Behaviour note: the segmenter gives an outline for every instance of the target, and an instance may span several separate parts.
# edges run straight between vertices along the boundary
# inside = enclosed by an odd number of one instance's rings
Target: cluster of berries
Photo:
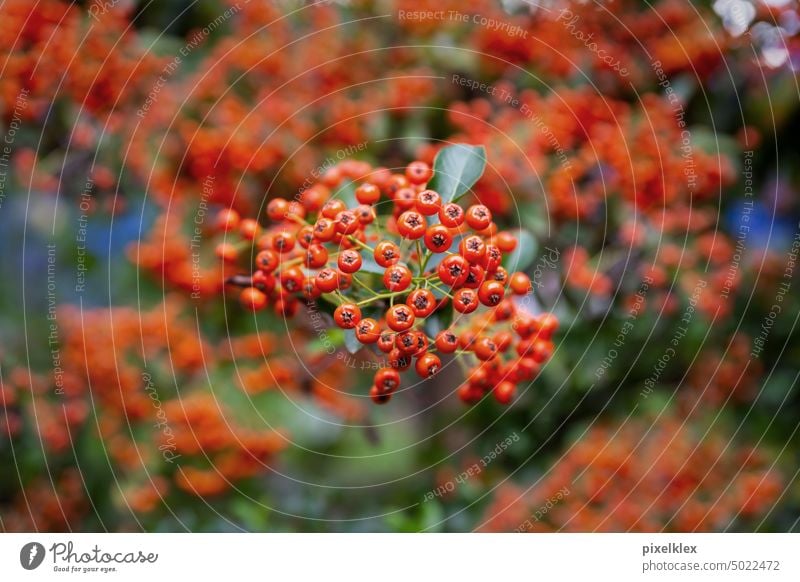
[[[253,219],[243,220],[230,208],[219,212],[217,227],[229,233],[238,230],[247,245],[255,243],[253,272],[228,279],[242,288],[239,301],[247,308],[257,312],[271,304],[277,315],[293,317],[302,303],[322,300],[332,305],[334,325],[346,330],[357,349],[370,346],[385,354],[389,365],[376,371],[370,395],[374,403],[386,403],[400,386],[400,373],[412,367],[422,379],[433,377],[442,367],[442,357],[451,355],[461,363],[467,380],[458,392],[463,401],[474,404],[490,391],[500,403],[511,403],[518,383],[532,380],[553,351],[552,336],[559,323],[553,314],[532,315],[518,307],[510,296],[531,293],[531,280],[522,272],[509,273],[503,265],[504,256],[514,251],[519,241],[511,232],[499,231],[488,208],[478,203],[465,208],[428,187],[434,172],[428,164],[415,160],[400,174],[359,161],[346,161],[330,169],[319,181],[292,200],[273,198],[265,209],[271,225],[263,232]],[[240,246],[230,242],[221,244],[217,253],[223,260],[237,261]]]

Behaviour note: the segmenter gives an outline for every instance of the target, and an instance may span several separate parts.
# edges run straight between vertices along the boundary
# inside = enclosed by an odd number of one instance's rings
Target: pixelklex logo
[[[41,565],[45,557],[46,552],[44,546],[37,542],[29,542],[23,546],[20,552],[20,562],[22,567],[27,570],[33,570]]]

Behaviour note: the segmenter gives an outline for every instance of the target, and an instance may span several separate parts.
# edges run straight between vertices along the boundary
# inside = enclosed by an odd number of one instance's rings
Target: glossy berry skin
[[[268,203],[266,212],[269,219],[274,222],[280,222],[284,220],[289,209],[289,205],[287,200],[280,198],[275,198]]]
[[[376,215],[375,211],[371,206],[367,205],[361,204],[354,211],[359,223],[362,227],[373,223],[376,219]]]
[[[303,296],[307,299],[313,300],[319,297],[323,292],[317,287],[316,282],[316,277],[312,275],[304,278],[302,289]]]
[[[339,286],[339,273],[336,269],[327,268],[319,271],[316,276],[316,283],[318,288],[324,293],[328,293],[336,290]]]
[[[465,259],[471,263],[477,263],[484,258],[486,251],[486,246],[482,238],[476,235],[472,235],[462,239],[459,245],[459,252]]]
[[[407,266],[398,264],[387,268],[383,275],[383,282],[385,287],[392,292],[398,292],[406,290],[410,285],[412,281],[412,274]]]
[[[361,319],[361,311],[359,307],[354,304],[342,304],[335,309],[334,314],[334,321],[341,329],[354,329]]]
[[[424,216],[420,213],[412,210],[407,210],[400,215],[397,220],[397,226],[399,234],[403,237],[411,240],[415,240],[423,237],[425,233],[427,226]]]
[[[508,232],[504,231],[497,234],[494,238],[494,243],[501,251],[505,253],[509,253],[513,251],[516,247],[518,243],[517,238],[512,234]]]
[[[418,351],[418,343],[416,333],[414,330],[410,330],[398,333],[395,339],[395,345],[397,349],[404,354],[413,355]]]
[[[519,295],[524,295],[528,293],[531,288],[531,282],[529,277],[525,274],[521,272],[516,272],[511,275],[509,282],[509,286],[514,294]]]
[[[355,194],[357,201],[361,204],[371,205],[377,203],[380,199],[381,192],[377,186],[371,183],[365,183],[360,185],[356,189]]]
[[[362,259],[360,253],[353,249],[347,249],[340,252],[337,259],[337,265],[340,271],[349,274],[355,273],[360,270],[362,263]]]
[[[496,356],[498,351],[497,345],[488,337],[484,336],[477,338],[472,347],[474,353],[478,359],[486,361],[486,360],[490,360]]]
[[[314,236],[321,242],[328,242],[334,239],[336,231],[335,223],[330,218],[322,217],[315,222],[313,229]]]
[[[458,204],[452,203],[447,203],[441,207],[438,214],[441,224],[447,227],[452,228],[458,227],[464,223],[465,217],[464,210]]]
[[[287,253],[295,247],[296,241],[295,235],[290,230],[284,230],[276,233],[272,240],[272,246],[275,251],[282,254]]]
[[[354,212],[350,210],[345,210],[337,214],[334,220],[336,231],[344,235],[348,235],[352,234],[358,230],[361,224]]]
[[[255,312],[263,309],[267,303],[267,296],[261,291],[253,287],[248,287],[243,289],[239,299],[241,304],[247,309]]]
[[[414,161],[407,166],[405,172],[405,176],[411,184],[418,185],[424,184],[428,182],[432,176],[433,172],[431,168],[427,163],[420,161]]]
[[[407,305],[399,304],[389,308],[386,317],[387,325],[393,330],[398,332],[405,331],[411,328],[416,320],[413,311]]]
[[[399,388],[401,381],[399,372],[397,370],[390,368],[384,368],[377,371],[374,377],[373,385],[378,388],[381,392],[390,394],[394,392]]]
[[[483,267],[477,264],[470,264],[469,269],[468,276],[463,286],[472,289],[478,289],[484,281],[486,277]]]
[[[261,291],[267,293],[271,292],[275,288],[276,278],[272,273],[266,273],[261,270],[256,270],[252,276],[252,286]]]
[[[439,224],[429,227],[426,231],[424,237],[424,242],[427,249],[434,253],[441,253],[450,249],[453,239],[449,229],[443,225]]]
[[[558,329],[559,325],[558,319],[552,314],[548,313],[543,313],[538,317],[539,325],[539,336],[543,339],[550,339],[557,329]]]
[[[450,287],[458,287],[464,284],[469,274],[469,262],[459,255],[449,255],[438,265],[437,272],[442,283]]]
[[[482,283],[478,291],[478,297],[481,303],[487,306],[493,307],[499,304],[505,296],[505,289],[502,283],[494,280],[489,280]]]
[[[297,242],[301,247],[306,249],[315,242],[314,231],[312,225],[305,225],[297,232]]]
[[[435,309],[437,305],[436,299],[431,290],[419,288],[411,292],[407,298],[406,303],[412,310],[417,318],[424,318],[429,316]]]
[[[391,393],[382,392],[378,387],[373,385],[370,390],[370,397],[373,403],[380,405],[385,404],[390,401],[391,397]]]
[[[493,389],[493,395],[496,401],[501,404],[506,405],[510,404],[514,399],[516,392],[516,387],[511,381],[502,381]]]
[[[449,354],[454,352],[459,348],[458,337],[450,330],[442,330],[437,335],[435,339],[435,345],[438,351],[442,353]]]
[[[374,252],[374,259],[379,266],[388,267],[399,262],[401,255],[399,247],[394,243],[390,241],[381,241],[376,246]]]
[[[416,191],[410,188],[401,188],[394,193],[393,198],[394,205],[397,211],[401,212],[413,210],[416,202],[416,198],[417,194]]]
[[[489,209],[483,205],[476,204],[469,207],[465,214],[465,219],[468,226],[475,230],[482,230],[488,228],[492,221],[492,215]]]
[[[261,270],[267,273],[274,271],[279,266],[279,257],[273,250],[263,250],[257,254],[255,262],[256,266]]]
[[[380,351],[384,353],[390,353],[394,349],[395,345],[395,341],[396,333],[387,330],[380,333],[377,343],[377,346]]]
[[[260,225],[256,220],[252,219],[243,219],[239,226],[239,231],[243,239],[247,240],[252,241],[256,239],[260,232]]]
[[[377,321],[371,318],[362,318],[359,322],[355,329],[356,329],[355,333],[356,337],[361,343],[368,344],[373,344],[379,341],[380,335],[380,327]]]
[[[305,276],[303,272],[299,267],[291,267],[293,268],[284,269],[280,274],[280,281],[282,288],[290,293],[301,292]]]
[[[491,275],[491,279],[495,281],[499,282],[505,286],[508,282],[508,274],[505,268],[500,265]]]
[[[324,205],[321,212],[322,216],[330,219],[334,220],[339,213],[346,210],[346,204],[340,199],[337,198],[328,200]]]
[[[416,360],[415,369],[418,375],[422,378],[429,378],[435,375],[441,368],[441,361],[439,357],[434,354],[429,353],[425,353]]]
[[[481,263],[487,273],[494,273],[501,264],[502,253],[497,246],[491,244],[486,246],[486,253]]]
[[[477,309],[479,302],[476,292],[471,289],[464,288],[457,290],[453,297],[453,306],[456,311],[465,314],[471,313]]]
[[[305,266],[311,269],[316,269],[322,267],[327,263],[328,257],[328,252],[326,248],[319,244],[311,244],[306,250]]]
[[[241,219],[239,213],[232,209],[223,209],[218,212],[215,221],[215,228],[220,232],[229,232],[237,229],[240,225]]]
[[[424,190],[417,195],[416,207],[419,212],[426,216],[431,216],[436,215],[441,207],[441,198],[439,194],[432,190]]]
[[[399,349],[395,348],[389,352],[388,357],[390,365],[393,368],[400,371],[408,369],[412,362],[412,356],[408,354],[403,354]]]

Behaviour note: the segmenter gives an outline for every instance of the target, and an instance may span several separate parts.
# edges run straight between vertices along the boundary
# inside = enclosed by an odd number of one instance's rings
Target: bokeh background
[[[264,0],[131,1],[1,0],[0,5],[0,281],[0,531],[798,531],[798,438],[800,188],[798,83],[800,14],[796,0],[638,1]],[[429,161],[447,143],[483,144],[488,152],[488,168],[471,195],[491,208],[501,227],[527,229],[523,260],[534,283],[529,308],[556,313],[561,322],[553,358],[508,408],[490,400],[468,408],[454,394],[463,380],[455,368],[380,408],[369,401],[369,360],[349,352],[335,329],[323,339],[310,325],[272,313],[246,313],[224,281],[229,269],[214,253],[223,236],[212,229],[215,213],[227,207],[263,221],[266,201],[277,195],[289,198],[347,157],[400,170],[413,158]]]

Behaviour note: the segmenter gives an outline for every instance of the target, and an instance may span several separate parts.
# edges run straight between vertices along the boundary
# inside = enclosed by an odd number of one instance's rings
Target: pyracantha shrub
[[[424,380],[435,375],[453,360],[463,367],[466,380],[457,393],[464,402],[474,403],[490,392],[502,405],[513,401],[517,384],[533,380],[554,349],[552,338],[559,324],[554,314],[534,314],[519,308],[511,297],[531,294],[531,281],[523,272],[514,272],[519,242],[513,233],[499,230],[488,207],[478,203],[469,205],[459,203],[483,172],[486,154],[482,148],[458,145],[441,150],[433,167],[421,161],[411,162],[401,174],[360,161],[347,161],[335,166],[293,200],[272,198],[266,208],[267,225],[246,224],[233,209],[221,210],[216,221],[217,229],[231,233],[217,248],[218,257],[231,264],[252,258],[251,271],[228,278],[228,283],[241,287],[239,298],[243,307],[257,312],[267,308],[288,319],[296,315],[302,305],[327,304],[351,351],[369,349],[385,354],[389,365],[376,371],[370,395],[375,403],[386,403],[401,385],[401,373],[411,368]]]

